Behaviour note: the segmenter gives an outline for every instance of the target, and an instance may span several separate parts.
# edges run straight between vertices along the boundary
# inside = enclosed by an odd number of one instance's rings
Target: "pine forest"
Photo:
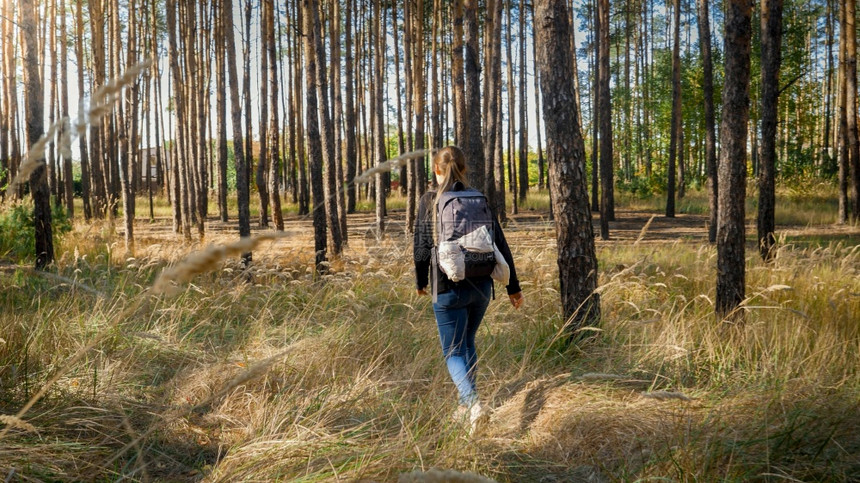
[[[716,481],[860,481],[860,154],[856,2],[832,0],[0,0],[0,477],[5,481],[358,481],[375,482]],[[478,250],[467,232],[446,223],[485,226],[491,246]],[[453,243],[466,275],[453,275],[444,263]],[[475,250],[489,253],[492,271],[476,272]],[[470,219],[472,206],[485,206],[486,219]]]

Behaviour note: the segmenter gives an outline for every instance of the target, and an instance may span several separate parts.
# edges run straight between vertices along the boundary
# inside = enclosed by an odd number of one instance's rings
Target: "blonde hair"
[[[450,190],[456,181],[460,181],[465,187],[468,187],[465,156],[461,149],[456,146],[448,146],[437,151],[433,158],[434,168],[437,168],[442,174],[442,181],[439,185],[437,192],[437,199],[440,194]]]
[[[434,201],[434,209],[432,210],[433,232],[433,239],[436,240],[437,236],[437,216],[438,204],[441,194],[452,189],[453,185],[458,181],[462,183],[464,187],[468,187],[466,163],[464,152],[459,147],[451,145],[438,150],[433,157],[434,173],[437,169],[441,172],[442,180],[439,184]]]

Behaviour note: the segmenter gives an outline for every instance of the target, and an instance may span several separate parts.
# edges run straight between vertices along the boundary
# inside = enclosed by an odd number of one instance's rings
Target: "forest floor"
[[[671,219],[644,209],[621,206],[610,226],[611,240],[597,240],[602,318],[590,343],[568,347],[559,309],[554,227],[542,210],[525,210],[505,225],[527,301],[517,312],[500,296],[491,305],[479,334],[479,390],[493,411],[487,430],[473,437],[450,419],[456,399],[439,351],[429,300],[414,294],[410,242],[402,210],[391,210],[384,239],[374,235],[372,213],[349,215],[349,247],[321,280],[312,277],[311,220],[288,214],[284,236],[255,249],[252,283],[246,283],[235,260],[217,262],[172,293],[157,295],[150,288],[163,269],[210,244],[236,241],[236,224],[209,220],[204,241],[185,242],[173,233],[170,218],[137,219],[135,256],[125,253],[119,226],[78,224],[60,245],[56,269],[45,276],[8,262],[0,275],[0,433],[0,476],[6,481],[484,481],[478,475],[500,481],[765,480],[842,481],[860,479],[860,227],[815,223],[779,225],[779,252],[774,264],[762,264],[755,250],[754,225],[748,225],[746,320],[741,324],[719,324],[713,314],[716,251],[707,241],[707,216],[681,213]],[[41,387],[48,390],[31,409],[21,410]],[[271,232],[252,225],[254,235]]]

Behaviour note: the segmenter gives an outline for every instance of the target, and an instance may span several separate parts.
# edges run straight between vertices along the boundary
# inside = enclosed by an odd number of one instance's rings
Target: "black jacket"
[[[416,287],[422,289],[428,287],[431,264],[431,250],[435,245],[433,238],[433,222],[432,211],[436,193],[432,191],[428,191],[420,198],[413,235],[413,257],[415,265]],[[493,226],[494,240],[496,247],[510,267],[510,276],[509,283],[506,288],[509,295],[515,294],[521,291],[511,252],[498,221],[494,217]],[[439,284],[438,291],[443,292],[449,289],[452,283],[440,268],[436,267]],[[458,182],[453,185],[453,191],[458,191],[464,189],[463,185]]]

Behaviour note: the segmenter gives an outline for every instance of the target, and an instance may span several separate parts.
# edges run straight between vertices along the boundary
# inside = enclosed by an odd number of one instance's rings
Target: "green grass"
[[[564,346],[554,248],[523,249],[516,242],[536,235],[508,230],[527,303],[519,312],[508,304],[500,286],[479,332],[479,390],[495,411],[487,433],[471,438],[449,418],[455,407],[455,393],[442,359],[429,299],[414,294],[411,257],[405,235],[394,235],[369,252],[356,242],[321,280],[310,277],[311,251],[265,244],[246,284],[235,260],[217,264],[172,295],[156,295],[149,290],[161,269],[173,263],[174,247],[129,260],[117,253],[116,237],[80,224],[58,245],[58,263],[42,276],[23,267],[0,272],[0,414],[15,415],[34,394],[59,374],[43,398],[22,417],[36,432],[14,427],[0,437],[0,474],[52,481],[162,480],[267,481],[396,480],[401,473],[433,467],[475,472],[502,481],[650,480],[715,481],[785,478],[807,481],[845,481],[860,478],[860,373],[860,247],[852,236],[780,240],[777,259],[768,266],[748,252],[744,324],[726,325],[713,316],[716,251],[711,245],[680,241],[637,246],[630,243],[605,244],[598,250],[602,319],[594,340],[577,348]],[[801,194],[791,203],[809,207],[804,220],[819,212],[818,203]],[[548,199],[539,192],[521,208],[539,210]],[[646,396],[667,394],[665,401]]]

